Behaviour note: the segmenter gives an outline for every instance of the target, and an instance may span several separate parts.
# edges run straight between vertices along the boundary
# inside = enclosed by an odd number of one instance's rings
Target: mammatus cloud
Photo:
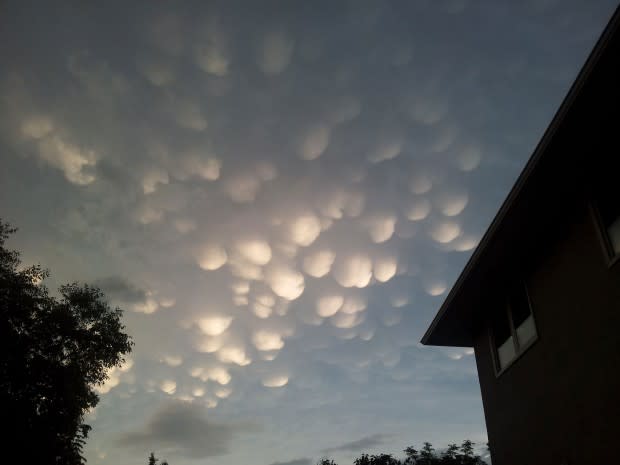
[[[144,450],[160,450],[168,456],[175,455],[197,459],[219,456],[228,454],[235,436],[240,433],[256,430],[248,425],[225,424],[209,420],[205,410],[195,403],[175,401],[163,405],[151,418],[141,431],[124,433],[117,439],[117,443],[122,446]]]
[[[372,434],[374,435],[367,436],[360,439],[342,444],[338,446],[330,447],[322,450],[321,453],[330,454],[336,452],[357,452],[372,449],[382,445],[391,437],[385,434]]]

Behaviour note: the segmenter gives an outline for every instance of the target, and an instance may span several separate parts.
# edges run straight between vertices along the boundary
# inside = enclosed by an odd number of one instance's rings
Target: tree
[[[327,458],[323,458],[317,462],[317,465],[338,465],[332,460]]]
[[[91,426],[84,423],[84,415],[97,405],[99,399],[93,388],[107,380],[108,370],[124,362],[124,355],[129,353],[133,344],[121,322],[122,310],[110,308],[99,288],[74,283],[59,287],[59,297],[52,297],[42,282],[50,273],[37,265],[22,269],[19,252],[5,249],[5,242],[15,230],[0,220],[0,410],[10,422],[3,437],[4,443],[20,456],[22,463],[69,464],[81,464],[85,462],[81,452]]]
[[[430,465],[436,463],[436,457],[434,453],[434,449],[431,443],[427,442],[423,442],[423,447],[420,452],[419,464]]]
[[[406,455],[406,457],[404,461],[404,465],[413,465],[417,463],[419,457],[419,453],[418,452],[413,446],[409,446],[403,451]]]
[[[159,460],[155,457],[154,452],[151,452],[149,456],[148,463],[148,465],[156,465]]]

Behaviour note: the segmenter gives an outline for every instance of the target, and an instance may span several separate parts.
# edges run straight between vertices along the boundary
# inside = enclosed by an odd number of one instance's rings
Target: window
[[[535,341],[537,336],[536,328],[526,288],[524,283],[520,283],[512,289],[504,303],[503,307],[494,314],[491,323],[491,341],[494,353],[495,366],[497,374],[507,367]]]
[[[607,173],[598,177],[598,181],[594,189],[596,208],[600,222],[606,249],[610,257],[613,258],[620,255],[620,205],[617,179],[613,179],[617,171],[609,169]]]

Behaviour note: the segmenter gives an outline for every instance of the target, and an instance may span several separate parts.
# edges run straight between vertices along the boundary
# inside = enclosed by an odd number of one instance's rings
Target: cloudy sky
[[[89,464],[144,464],[151,449],[174,465],[214,464],[309,465],[326,454],[345,464],[362,451],[399,453],[405,446],[429,440],[439,447],[467,438],[487,442],[472,350],[423,347],[417,343],[539,139],[617,3],[613,1],[547,0],[507,1],[473,0],[257,2],[75,2],[5,1],[0,7],[0,216],[21,229],[10,245],[23,251],[24,262],[49,265],[53,275],[48,285],[77,280],[99,284],[113,303],[125,309],[125,323],[136,344],[130,359],[100,388],[101,402],[88,419],[94,427],[86,450]]]

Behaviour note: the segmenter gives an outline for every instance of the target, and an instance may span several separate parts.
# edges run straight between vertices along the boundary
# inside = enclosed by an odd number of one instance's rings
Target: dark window
[[[520,283],[510,291],[504,304],[495,314],[491,322],[492,341],[497,372],[504,370],[515,358],[527,349],[537,336],[535,324],[527,292],[525,285]]]
[[[620,254],[620,193],[618,189],[618,185],[615,181],[604,181],[600,182],[596,191],[596,204],[602,225],[603,231],[609,252],[612,257]]]

